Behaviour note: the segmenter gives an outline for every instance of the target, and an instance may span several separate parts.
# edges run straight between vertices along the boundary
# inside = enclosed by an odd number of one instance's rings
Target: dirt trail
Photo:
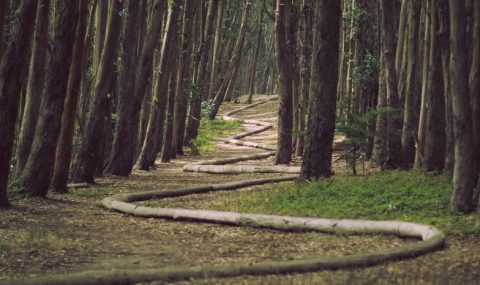
[[[366,236],[337,236],[314,233],[287,233],[265,230],[131,217],[104,210],[97,204],[102,198],[114,193],[179,188],[200,185],[250,179],[277,175],[260,174],[218,175],[183,172],[181,168],[186,163],[208,159],[263,151],[243,147],[228,145],[219,142],[220,150],[198,156],[184,156],[169,164],[159,164],[156,169],[149,172],[135,171],[129,178],[111,177],[99,180],[100,186],[94,189],[78,189],[67,195],[50,195],[50,200],[36,199],[24,199],[14,202],[14,209],[0,211],[0,280],[20,277],[42,275],[48,273],[63,273],[93,270],[152,268],[180,265],[220,264],[240,261],[251,262],[305,258],[321,255],[346,255],[361,252],[372,252],[387,248],[395,248],[411,241],[392,237]],[[373,283],[390,284],[473,284],[480,279],[480,253],[479,236],[449,236],[446,250],[413,259],[366,268],[299,274],[252,277],[220,278],[183,281],[174,284],[365,284]],[[215,204],[228,202],[235,194],[231,192],[219,192],[164,200],[160,202],[176,207],[208,208]],[[271,102],[235,115],[241,118],[251,118],[274,121],[272,110],[276,109],[276,102]],[[276,129],[256,135],[248,139],[273,144],[276,138]],[[225,112],[239,107],[239,104],[225,104],[220,112]],[[271,164],[273,159],[269,158],[254,164]],[[335,169],[337,174],[345,171],[340,163]],[[258,191],[258,186],[239,191]]]

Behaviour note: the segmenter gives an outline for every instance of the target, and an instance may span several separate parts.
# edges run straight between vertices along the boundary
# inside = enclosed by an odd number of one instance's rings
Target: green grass
[[[119,191],[114,188],[108,187],[89,187],[91,188],[75,189],[70,189],[69,192],[72,196],[88,198],[100,196],[104,196],[111,195]]]
[[[215,150],[218,148],[213,142],[215,138],[227,137],[242,131],[243,129],[242,125],[237,121],[208,120],[202,120],[200,125],[199,132],[198,136],[195,141],[195,144],[199,151],[203,152]]]
[[[261,191],[244,195],[239,195],[237,200],[216,208],[220,210],[231,210],[235,211],[322,217],[327,218],[339,218],[385,220],[400,220],[433,225],[448,233],[480,233],[480,229],[474,226],[475,215],[452,214],[448,209],[452,188],[450,181],[447,177],[440,175],[425,175],[418,171],[389,171],[365,176],[347,177],[335,177],[323,180],[307,185],[297,185],[292,182],[268,186],[267,191]]]

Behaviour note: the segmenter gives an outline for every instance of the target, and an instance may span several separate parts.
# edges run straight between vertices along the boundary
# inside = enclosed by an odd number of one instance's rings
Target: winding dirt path
[[[152,219],[144,219],[120,215],[114,212],[107,212],[89,203],[107,193],[89,196],[81,194],[90,190],[74,190],[73,197],[53,196],[54,200],[47,201],[32,199],[19,201],[17,207],[12,211],[0,214],[8,219],[0,225],[0,238],[6,233],[17,236],[27,250],[0,251],[0,279],[43,275],[47,273],[63,273],[99,270],[157,269],[169,266],[220,265],[240,262],[247,263],[283,260],[311,259],[320,256],[343,256],[361,252],[370,253],[411,245],[413,240],[385,236],[339,236],[320,234],[312,232],[297,233],[222,226],[214,224],[204,224]],[[480,264],[478,256],[480,252],[473,244],[466,252],[466,259],[458,258],[469,266],[451,260],[452,251],[458,252],[466,245],[457,238],[449,241],[447,251],[442,251],[426,256],[393,263],[388,263],[365,269],[357,268],[348,270],[251,277],[193,279],[179,283],[226,284],[314,284],[325,282],[339,284],[347,284],[352,282],[368,284],[375,280],[384,280],[386,284],[396,280],[425,280],[433,282],[447,278],[439,272],[432,272],[429,266],[439,267],[441,272],[448,272],[450,280],[469,281],[479,275],[468,274],[468,268]],[[124,192],[137,192],[149,190],[167,190],[212,183],[231,182],[233,176],[180,172],[183,166],[198,159],[194,157],[184,157],[170,165],[160,165],[158,169],[148,173],[136,172],[130,179],[108,178],[101,183]],[[209,207],[215,197],[235,195],[231,192],[189,195],[181,198],[161,200],[161,204],[172,206]],[[204,159],[244,155],[249,148],[222,144],[220,151],[201,157]],[[243,117],[259,117],[262,112],[274,109],[275,102],[260,107],[242,112]],[[272,143],[276,137],[274,129],[264,133],[255,135],[252,139],[262,143]],[[260,174],[253,173],[235,175],[233,180],[241,180],[272,177],[272,174]],[[27,247],[28,240],[40,243],[35,247]],[[265,157],[260,163],[271,164],[271,159]],[[256,187],[248,187],[245,191],[256,191]],[[238,106],[227,105],[227,110]],[[18,230],[7,231],[15,226]],[[256,154],[264,151],[254,150]]]

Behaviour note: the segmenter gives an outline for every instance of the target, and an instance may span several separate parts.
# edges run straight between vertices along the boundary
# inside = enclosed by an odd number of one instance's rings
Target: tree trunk
[[[373,155],[374,159],[379,166],[381,170],[385,170],[387,168],[388,154],[387,131],[388,131],[387,124],[387,115],[380,111],[376,118],[376,122],[374,144]],[[387,97],[385,71],[385,59],[383,51],[383,45],[381,45],[380,51],[379,70],[379,85],[377,107],[379,110],[387,108]]]
[[[207,70],[208,58],[208,54],[210,51],[213,34],[214,23],[219,3],[219,0],[212,0],[209,5],[202,39],[197,52],[197,65],[194,66],[197,68],[197,74],[195,77],[195,82],[196,90],[200,90],[200,93],[194,91],[192,95],[192,102],[189,113],[185,142],[190,143],[197,137],[201,119],[201,105],[203,97],[208,93],[208,74]]]
[[[402,134],[402,152],[403,168],[408,169],[413,165],[415,157],[415,140],[418,129],[418,116],[419,108],[418,104],[420,96],[420,84],[419,79],[421,75],[420,68],[421,64],[418,62],[419,28],[421,5],[421,1],[408,1],[408,21],[407,44],[407,73],[405,91],[404,120]]]
[[[10,161],[14,139],[15,123],[18,113],[18,109],[21,81],[20,75],[23,67],[27,62],[28,54],[30,46],[30,42],[35,22],[35,15],[38,0],[24,0],[20,2],[19,7],[15,15],[15,24],[13,28],[7,45],[4,54],[4,59],[0,62],[1,66],[0,75],[0,121],[0,136],[2,139],[0,141],[0,163],[0,207],[10,206],[7,195],[7,189],[10,167]]]
[[[173,135],[173,141],[172,146],[175,150],[175,154],[183,154],[183,148],[185,128],[188,97],[188,88],[190,76],[189,73],[191,58],[191,52],[193,47],[192,32],[192,23],[194,16],[195,6],[192,0],[185,0],[183,25],[182,30],[182,43],[179,63],[175,102]]]
[[[0,1],[0,65],[2,60],[3,55],[4,37],[5,24],[7,12],[9,7],[9,2],[11,1]]]
[[[258,59],[259,55],[260,48],[263,30],[263,23],[264,13],[263,8],[260,13],[260,17],[258,21],[258,26],[257,37],[254,50],[253,61],[250,72],[248,88],[248,98],[247,103],[251,105],[252,101],[253,95],[255,91],[255,81],[257,74]]]
[[[42,0],[37,6],[37,12],[34,39],[30,63],[26,95],[26,99],[24,107],[22,123],[20,129],[16,153],[17,161],[15,168],[15,175],[19,178],[24,168],[31,150],[32,145],[37,124],[42,92],[44,86],[46,65],[47,61],[48,43],[49,11],[50,0]]]
[[[155,86],[153,99],[151,103],[150,117],[142,149],[139,158],[138,165],[141,170],[148,170],[154,166],[155,160],[158,152],[157,143],[163,139],[163,134],[165,115],[166,106],[168,95],[168,88],[166,88],[172,68],[172,58],[170,57],[175,46],[172,45],[172,41],[176,34],[176,28],[179,8],[178,4],[173,7],[170,5],[167,18],[161,50],[161,54],[158,66],[158,72]]]
[[[424,157],[422,167],[425,172],[434,171],[442,171],[444,165],[445,153],[445,116],[439,116],[438,112],[444,112],[445,108],[442,64],[441,53],[441,35],[439,32],[439,5],[437,0],[432,0],[430,13],[431,17],[430,28],[430,34],[429,71],[427,82],[428,83],[426,101],[427,106],[426,125],[426,131]]]
[[[395,29],[393,21],[389,18],[391,15],[395,15],[394,8],[395,10],[394,2],[390,0],[380,0],[380,11],[382,15],[381,28],[383,30],[381,39],[384,46],[385,68],[388,106],[393,110],[388,115],[388,127],[389,131],[388,136],[388,166],[391,168],[397,168],[401,166],[401,138],[399,133],[402,128],[401,116],[399,115],[400,105],[398,94],[397,75],[396,75],[394,51],[395,51]]]
[[[161,161],[164,163],[169,163],[173,155],[172,141],[173,135],[173,128],[174,106],[175,101],[176,79],[176,73],[173,69],[170,73],[169,83],[168,90],[168,112],[166,122],[167,122],[164,141],[163,148],[161,156]],[[173,54],[172,53],[174,65],[176,65],[175,54],[176,56],[176,49]],[[176,41],[176,39],[173,40]]]
[[[215,35],[214,45],[211,63],[212,61],[211,70],[210,83],[208,96],[209,100],[214,98],[217,90],[218,82],[218,64],[220,53],[222,36],[223,32],[223,24],[225,9],[227,1],[221,1],[218,10],[218,18],[216,22]]]
[[[140,7],[138,2],[134,0],[128,0],[128,17],[126,18],[125,29],[122,46],[123,46],[122,67],[119,75],[120,79],[118,90],[118,108],[117,116],[118,120],[112,148],[105,171],[106,175],[114,175],[129,176],[131,169],[132,160],[133,160],[135,142],[132,142],[138,129],[128,129],[134,127],[129,124],[132,114],[132,94],[134,90],[134,80],[137,61],[137,49],[139,33],[139,26]]]
[[[250,9],[252,4],[249,0],[245,0],[243,13],[239,32],[235,42],[234,48],[230,56],[230,60],[227,67],[225,76],[221,84],[216,93],[215,97],[213,101],[213,107],[209,117],[210,120],[213,120],[218,112],[221,104],[227,96],[227,92],[229,85],[236,83],[236,75],[240,61],[242,53],[244,40],[246,33],[246,29],[248,24],[249,18]]]
[[[275,164],[288,164],[291,160],[292,150],[293,112],[293,61],[294,59],[292,43],[287,41],[287,39],[291,24],[289,20],[291,13],[292,5],[290,1],[281,0],[277,0],[275,28],[276,32],[276,50],[277,68],[279,72],[279,80],[278,80],[280,104],[278,111],[278,128],[277,151],[275,159]]]
[[[422,84],[421,99],[419,119],[418,133],[417,138],[417,145],[415,157],[415,168],[421,168],[424,154],[424,150],[426,133],[426,116],[427,112],[426,103],[426,97],[428,90],[428,86],[427,82],[429,70],[428,69],[428,63],[429,55],[430,47],[429,49],[430,41],[430,15],[428,12],[430,9],[430,0],[424,0],[423,2],[424,12],[423,10],[424,22],[424,32],[422,68]]]
[[[455,158],[453,178],[454,189],[450,205],[451,211],[468,212],[472,210],[473,200],[473,189],[476,184],[474,170],[472,120],[472,111],[470,103],[468,80],[468,56],[466,40],[466,21],[465,0],[449,0],[450,16],[450,29],[451,33],[450,38],[450,72],[452,92],[452,99],[454,126],[455,146]]]
[[[43,97],[40,109],[39,121],[37,127],[30,155],[20,178],[20,183],[26,192],[34,196],[46,196],[53,175],[55,155],[56,148],[61,126],[61,115],[63,111],[67,88],[70,64],[72,56],[72,51],[75,39],[75,32],[79,6],[77,2],[75,6],[68,0],[57,0],[55,7],[55,18],[53,43],[47,70],[46,84],[43,93]]]
[[[106,36],[98,71],[97,71],[91,97],[93,101],[90,108],[90,113],[81,141],[81,145],[72,169],[72,181],[77,182],[81,182],[94,183],[94,179],[97,163],[101,156],[105,114],[105,110],[108,109],[108,91],[109,93],[113,74],[111,68],[114,64],[116,56],[116,49],[121,27],[121,18],[118,12],[122,10],[123,1],[119,0],[113,0],[112,6],[109,10],[107,29]]]
[[[141,107],[147,84],[147,82],[152,70],[152,61],[155,47],[160,34],[162,24],[162,17],[164,10],[161,0],[155,0],[152,8],[150,17],[151,21],[148,25],[147,35],[139,61],[132,63],[137,65],[133,90],[133,93],[127,93],[122,91],[120,98],[119,119],[107,169],[107,173],[117,175],[128,176],[131,172],[134,162],[136,136],[138,129]]]
[[[309,134],[301,168],[300,178],[305,180],[313,178],[328,177],[332,174],[331,166],[332,160],[332,148],[335,125],[336,97],[338,77],[338,59],[341,6],[340,1],[334,0],[323,0],[313,2],[316,7],[316,17],[315,26],[316,40],[319,43],[314,48],[313,52],[315,53],[313,65],[312,83],[313,87],[312,97],[310,101],[308,125]]]
[[[53,188],[56,192],[67,193],[67,185],[72,154],[72,149],[74,130],[75,116],[79,94],[82,72],[86,64],[84,48],[86,44],[86,30],[88,15],[88,0],[79,0],[79,16],[75,34],[75,43],[73,49],[68,80],[67,91],[61,122],[61,128],[56,151],[54,173],[52,183]]]
[[[478,177],[480,173],[480,1],[476,0],[478,1],[474,1],[474,22],[473,35],[473,53],[472,62],[470,70],[469,86],[470,90],[470,97],[472,104],[473,127],[474,145],[474,156],[476,173],[474,174]],[[476,186],[480,188],[480,185]]]

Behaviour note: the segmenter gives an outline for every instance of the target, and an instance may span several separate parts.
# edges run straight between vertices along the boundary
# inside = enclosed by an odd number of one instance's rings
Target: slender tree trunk
[[[13,28],[7,45],[4,54],[4,59],[1,63],[0,76],[0,134],[1,139],[0,142],[0,164],[0,207],[5,207],[10,206],[7,195],[7,189],[10,167],[10,160],[14,141],[15,123],[18,113],[18,109],[21,81],[20,75],[23,67],[27,61],[31,38],[35,22],[35,15],[38,0],[22,0],[15,15],[15,24]]]
[[[81,80],[81,73],[84,69],[85,63],[84,54],[84,47],[86,43],[86,30],[88,15],[88,0],[79,0],[79,16],[75,34],[75,43],[73,48],[72,59],[70,66],[68,81],[66,98],[65,100],[60,133],[56,150],[54,173],[52,181],[52,186],[56,192],[67,193],[67,185],[72,154],[72,149],[74,130],[75,116]]]
[[[280,104],[278,111],[278,129],[277,150],[275,160],[275,164],[287,164],[291,161],[292,149],[293,113],[293,66],[293,50],[292,43],[287,42],[287,35],[290,29],[290,23],[288,18],[291,14],[292,4],[287,0],[277,0],[275,24],[276,36],[276,48],[277,68],[279,72],[279,81],[278,79]]]
[[[418,129],[418,114],[419,108],[418,103],[420,96],[420,85],[419,78],[421,74],[418,61],[419,29],[421,2],[419,1],[408,1],[408,21],[407,44],[407,73],[405,91],[404,119],[402,135],[402,152],[403,166],[406,170],[413,165],[415,156],[415,140]]]
[[[0,1],[0,65],[2,60],[3,55],[4,37],[4,32],[6,17],[9,6],[9,2],[11,1]]]
[[[422,165],[423,170],[427,172],[432,171],[440,171],[443,169],[445,157],[445,116],[438,116],[438,112],[443,112],[445,109],[443,75],[441,53],[441,35],[439,32],[439,6],[437,0],[431,0],[431,15],[430,34],[431,38],[430,42],[429,63],[429,73],[427,81],[428,89],[426,101],[427,106],[426,125],[426,131],[424,157]]]
[[[132,111],[132,101],[135,81],[131,79],[135,77],[137,58],[136,54],[137,50],[139,31],[139,25],[140,8],[137,1],[133,0],[128,0],[128,16],[126,19],[125,29],[122,46],[123,44],[122,68],[119,75],[120,79],[118,91],[118,110],[117,115],[118,121],[112,147],[105,172],[108,175],[115,175],[128,176],[131,170],[135,143],[134,139],[137,129],[129,123],[133,116]]]
[[[116,55],[116,49],[121,27],[121,18],[118,12],[122,10],[123,1],[119,0],[113,0],[112,6],[109,12],[106,37],[98,70],[96,75],[91,97],[93,100],[90,110],[90,114],[81,141],[81,145],[72,169],[72,180],[75,182],[81,182],[94,183],[94,178],[96,170],[97,162],[100,158],[103,144],[103,136],[105,115],[105,111],[108,107],[108,93],[110,90],[113,74],[111,71]]]
[[[168,88],[166,88],[172,68],[172,61],[170,57],[175,46],[172,46],[173,37],[176,36],[176,29],[179,6],[175,4],[175,7],[170,6],[168,10],[168,15],[165,27],[164,35],[161,50],[160,60],[158,66],[158,78],[155,86],[153,99],[151,104],[150,117],[143,146],[139,158],[138,165],[141,170],[149,170],[154,165],[158,150],[157,143],[163,139],[163,132],[165,116],[166,105],[168,97]]]
[[[301,40],[303,45],[300,50],[301,54],[299,67],[300,75],[300,103],[299,132],[296,147],[296,156],[302,156],[304,151],[306,132],[306,121],[308,103],[309,99],[310,75],[312,57],[311,55],[312,51],[313,29],[313,2],[310,0],[304,0],[302,6],[302,18],[301,22],[302,26],[301,31]],[[341,61],[339,65],[341,69],[343,64]],[[337,97],[340,93],[337,90]],[[339,70],[339,76],[341,73]],[[339,81],[339,87],[341,84]]]
[[[25,191],[34,196],[40,196],[44,197],[47,193],[53,175],[55,155],[56,148],[61,126],[61,115],[63,111],[67,88],[69,70],[75,38],[76,23],[79,9],[78,3],[72,6],[69,0],[56,0],[55,13],[54,35],[52,49],[47,69],[47,74],[45,87],[43,93],[43,98],[41,103],[39,120],[35,134],[35,138],[32,145],[32,149],[24,170],[20,178],[20,182]]]
[[[384,46],[385,68],[387,91],[387,96],[388,104],[392,111],[388,116],[388,125],[389,129],[388,138],[388,166],[392,168],[397,168],[401,166],[401,139],[399,132],[402,128],[402,122],[398,112],[400,108],[399,103],[397,79],[394,54],[395,48],[395,28],[389,16],[395,15],[394,10],[395,9],[393,1],[389,0],[380,0],[380,10],[382,14],[382,21],[381,28],[383,29],[382,36],[382,42]]]
[[[423,8],[424,10],[423,14],[425,19],[424,22],[424,34],[422,75],[422,88],[418,131],[417,140],[417,145],[415,157],[415,167],[419,169],[422,165],[424,153],[425,140],[426,132],[426,116],[427,112],[426,103],[426,97],[428,90],[428,86],[427,82],[429,70],[428,69],[428,63],[429,55],[430,47],[429,49],[430,41],[430,14],[427,12],[430,8],[430,1],[424,0]]]
[[[220,6],[218,9],[218,15],[216,23],[214,45],[212,57],[212,61],[210,81],[209,92],[208,98],[213,99],[216,93],[218,84],[218,65],[221,46],[220,48],[223,32],[223,24],[225,9],[227,1],[220,1]]]
[[[38,119],[41,97],[45,79],[45,71],[46,69],[48,46],[49,8],[50,0],[41,0],[37,6],[37,12],[34,39],[31,56],[26,94],[26,99],[24,107],[22,123],[20,129],[18,143],[16,153],[17,161],[14,174],[19,178],[24,168],[29,155],[34,138],[35,131]]]
[[[250,72],[248,88],[248,98],[247,103],[250,104],[252,103],[253,94],[255,93],[255,81],[257,74],[258,59],[259,55],[262,36],[263,30],[263,21],[264,15],[263,8],[258,22],[257,40],[256,38],[256,40],[253,58],[253,61]]]
[[[380,113],[376,119],[376,129],[374,141],[374,146],[373,153],[374,159],[377,163],[382,171],[387,168],[388,154],[387,131],[388,131],[387,124],[387,117],[385,113]],[[388,106],[387,99],[387,93],[385,69],[385,59],[383,51],[383,46],[382,44],[381,49],[379,65],[379,85],[377,107],[379,109],[383,109]]]
[[[193,47],[192,32],[192,23],[195,13],[194,4],[192,0],[185,0],[183,25],[182,30],[182,43],[179,63],[175,102],[174,119],[173,140],[172,147],[175,148],[175,154],[183,154],[184,137],[186,120],[188,97],[188,88],[190,76],[190,71],[189,73],[191,58],[191,52]]]
[[[168,90],[168,108],[167,121],[166,119],[167,124],[165,133],[165,137],[161,157],[161,161],[168,164],[173,156],[172,140],[173,134],[173,128],[174,106],[175,101],[176,79],[176,73],[173,69],[170,73],[169,83]],[[177,50],[172,54],[174,63],[176,62],[175,55]]]
[[[469,86],[470,90],[470,97],[472,104],[473,127],[474,145],[474,158],[475,162],[476,176],[478,177],[480,173],[480,1],[476,0],[478,1],[474,1],[474,16],[473,39],[473,51],[472,62],[470,70]],[[480,184],[476,186],[480,188]]]
[[[217,114],[221,104],[228,96],[227,92],[229,85],[236,83],[236,75],[240,61],[242,53],[244,40],[246,33],[246,29],[248,24],[250,11],[252,3],[248,0],[245,0],[242,18],[239,32],[235,42],[234,48],[230,56],[230,61],[229,61],[225,76],[221,84],[216,93],[215,97],[213,101],[213,107],[209,117],[210,120],[213,120]]]
[[[338,59],[341,6],[340,1],[334,0],[323,0],[314,2],[316,6],[316,18],[315,25],[316,40],[319,44],[314,47],[313,52],[316,54],[314,58],[312,79],[313,91],[311,95],[308,125],[309,134],[304,155],[301,169],[300,178],[306,180],[314,178],[315,179],[332,175],[331,165],[332,161],[332,149],[335,125],[336,98],[338,75]]]
[[[185,139],[185,142],[189,143],[197,137],[201,119],[201,107],[202,99],[208,91],[208,71],[207,73],[208,55],[211,47],[215,17],[219,4],[219,0],[212,0],[209,5],[202,39],[197,52],[197,64],[198,62],[197,74],[195,77],[195,83],[197,90],[201,90],[199,94],[195,92],[192,96],[192,103],[189,112],[187,128]]]
[[[450,16],[450,42],[451,46],[450,55],[450,73],[453,95],[452,100],[454,124],[455,146],[455,160],[453,178],[454,189],[450,205],[451,211],[468,212],[472,210],[473,200],[473,189],[475,185],[474,163],[473,154],[472,111],[470,103],[468,80],[468,56],[466,40],[466,21],[465,0],[449,0]]]

